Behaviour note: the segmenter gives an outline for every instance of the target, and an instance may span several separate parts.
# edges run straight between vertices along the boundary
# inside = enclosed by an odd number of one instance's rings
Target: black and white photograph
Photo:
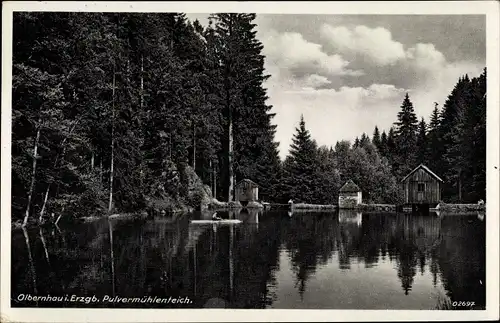
[[[421,310],[462,319],[471,313],[478,318],[498,319],[498,46],[498,30],[489,33],[493,17],[498,25],[498,2],[470,0],[450,11],[385,13],[393,3],[383,3],[384,10],[345,11],[346,2],[338,11],[315,2],[311,13],[289,2],[259,9],[258,3],[220,3],[156,4],[126,3],[65,3],[39,3],[32,7],[4,10],[3,51],[2,98],[2,261],[2,281],[11,287],[2,293],[2,317],[14,322],[23,310],[80,310],[66,321],[84,321],[86,310],[133,310],[128,319],[143,320],[144,309],[162,310],[163,321],[172,308],[188,314],[193,310],[264,310],[262,318],[276,310],[384,310],[387,320],[393,319],[387,310]],[[287,320],[312,320],[315,314],[289,315]],[[28,321],[42,321],[35,313]],[[202,311],[198,320],[210,319]],[[376,312],[364,320],[376,319]]]

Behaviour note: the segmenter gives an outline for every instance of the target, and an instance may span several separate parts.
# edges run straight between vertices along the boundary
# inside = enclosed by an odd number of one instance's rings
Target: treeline
[[[25,12],[14,14],[13,36],[12,127],[12,220],[43,222],[50,214],[75,216],[98,215],[114,211],[134,211],[143,209],[151,199],[161,199],[198,207],[200,197],[192,192],[190,173],[195,173],[220,201],[232,201],[236,182],[246,177],[258,183],[261,200],[285,203],[290,198],[309,203],[332,204],[337,202],[339,187],[351,178],[363,189],[364,201],[395,204],[399,198],[398,180],[422,161],[445,180],[443,198],[447,201],[474,202],[485,197],[486,125],[486,71],[477,78],[462,77],[441,110],[436,107],[429,124],[418,120],[409,97],[405,97],[395,125],[387,132],[376,129],[372,138],[364,134],[352,144],[346,141],[339,142],[333,147],[319,147],[311,137],[302,119],[285,162],[279,159],[271,110],[263,84],[269,76],[264,73],[263,45],[256,38],[255,14],[210,14],[208,26],[202,26],[198,21],[190,22],[182,13],[73,13]]]
[[[364,136],[353,145],[348,141],[341,141],[336,143],[335,147],[318,146],[306,128],[305,121],[301,118],[300,125],[296,130],[289,154],[284,161],[281,176],[282,180],[280,185],[281,199],[291,198],[295,201],[320,204],[337,204],[339,191],[342,185],[351,179],[363,190],[363,202],[368,203],[399,203],[399,194],[397,180],[392,172],[392,168],[387,158],[383,157],[368,137]]]
[[[262,45],[256,38],[254,14],[214,14],[210,16],[210,24],[204,28],[198,21],[190,22],[182,13],[51,13],[26,12],[14,14],[12,132],[12,219],[44,221],[48,214],[92,215],[115,211],[132,211],[142,209],[149,198],[158,196],[196,205],[188,191],[187,168],[191,167],[220,200],[231,200],[235,180],[250,178],[262,185],[263,198],[270,199],[276,186],[280,164],[271,113],[263,83],[268,76],[264,75]]]
[[[400,180],[419,164],[424,164],[444,180],[442,191],[442,199],[446,202],[475,203],[480,199],[486,199],[486,68],[481,75],[471,79],[466,75],[460,78],[440,110],[436,102],[428,125],[423,118],[419,121],[409,95],[405,95],[396,121],[390,129],[382,132],[376,126],[371,137],[364,133],[355,139],[352,144],[348,141],[340,141],[333,147],[318,147],[308,132],[302,119],[294,137],[290,153],[283,165],[283,183],[281,192],[285,195],[311,203],[336,203],[340,186],[350,179],[354,180],[363,191],[363,199],[365,203],[397,203],[401,201]]]
[[[397,121],[387,134],[383,131],[380,136],[378,128],[374,130],[372,141],[382,155],[388,159],[393,169],[394,175],[399,179],[403,178],[407,173],[420,164],[424,164],[444,180],[442,195],[443,200],[447,202],[475,203],[480,199],[485,200],[486,196],[486,68],[480,75],[471,79],[466,75],[460,78],[440,110],[436,102],[428,123],[423,118],[419,121],[415,113],[413,105],[407,94],[404,99],[400,111],[397,116]]]

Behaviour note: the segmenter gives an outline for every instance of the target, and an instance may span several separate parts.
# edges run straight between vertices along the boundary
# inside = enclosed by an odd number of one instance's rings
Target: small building
[[[255,201],[258,201],[258,191],[259,185],[249,179],[244,179],[238,183],[237,184],[235,190],[235,199],[241,203],[244,207],[249,202]]]
[[[412,206],[419,205],[424,205],[427,209],[430,204],[434,205],[439,203],[441,199],[441,191],[443,180],[437,175],[424,165],[420,164],[401,180],[401,184],[404,194],[404,204],[411,204]]]
[[[341,188],[339,194],[339,209],[353,209],[358,205],[362,203],[362,193],[360,188],[351,180],[348,180]]]

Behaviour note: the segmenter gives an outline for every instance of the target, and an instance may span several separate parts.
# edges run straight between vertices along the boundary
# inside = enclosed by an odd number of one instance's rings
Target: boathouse
[[[437,205],[441,199],[441,191],[443,180],[437,175],[424,165],[420,164],[401,180],[401,184],[404,195],[404,203],[412,205],[413,210],[423,208],[428,209],[430,205]]]
[[[243,179],[243,180],[239,182],[236,186],[235,191],[235,197],[237,201],[239,201],[244,207],[249,202],[254,201],[258,201],[258,191],[259,185],[249,179]]]
[[[339,194],[339,209],[351,209],[362,203],[362,193],[360,188],[351,180],[348,180],[341,188]]]

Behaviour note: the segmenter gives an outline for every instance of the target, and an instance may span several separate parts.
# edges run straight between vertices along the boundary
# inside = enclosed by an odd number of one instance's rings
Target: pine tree
[[[425,118],[422,118],[419,124],[418,132],[416,142],[416,164],[426,164],[428,160],[428,154],[427,156],[428,148],[427,129],[427,125],[424,119]]]
[[[439,163],[442,156],[442,146],[440,140],[439,130],[440,120],[438,105],[436,102],[435,106],[430,118],[430,121],[428,129],[428,134],[427,155],[428,159],[426,163],[431,169],[437,172],[441,172],[441,168]]]
[[[367,146],[370,142],[370,140],[368,136],[367,137],[366,133],[362,133],[359,143],[360,146],[363,147]]]
[[[354,143],[353,142],[353,147],[356,148],[360,146],[360,141],[359,137],[356,137]]]
[[[386,133],[385,130],[384,130],[381,135],[380,139],[379,150],[381,156],[387,158],[387,142],[388,138]]]
[[[446,183],[443,189],[443,195],[454,201],[462,201],[462,197],[463,189],[462,184],[464,168],[466,165],[462,155],[469,153],[464,151],[464,147],[461,143],[462,140],[464,115],[467,107],[470,88],[470,81],[467,75],[461,77],[444,104],[440,126],[440,135],[442,144],[444,149],[441,161],[441,171],[444,175]]]
[[[394,123],[396,127],[395,132],[397,149],[394,161],[395,168],[394,172],[400,176],[407,173],[414,167],[415,161],[415,154],[414,154],[416,142],[416,137],[418,126],[418,122],[417,117],[414,111],[413,105],[407,92],[401,106],[401,110],[397,116],[397,122]]]
[[[291,189],[289,193],[291,198],[295,201],[301,201],[306,203],[310,203],[314,200],[315,182],[316,178],[318,161],[317,156],[317,145],[311,138],[309,131],[305,128],[305,122],[303,116],[301,116],[300,123],[293,137],[289,153],[289,161],[284,165],[287,176],[286,181]]]
[[[398,178],[400,177],[396,171],[397,167],[396,161],[397,157],[397,152],[396,139],[394,127],[391,127],[387,135],[386,154],[385,158],[386,157],[391,167],[393,174]]]
[[[469,202],[475,202],[481,199],[486,200],[486,122],[487,82],[487,71],[485,67],[482,74],[476,79],[473,98],[465,117],[467,125],[465,138],[474,138],[468,142],[472,150],[467,154],[471,168],[470,185],[468,189],[469,194],[468,199]]]
[[[228,197],[232,200],[233,179],[249,178],[259,182],[263,187],[263,196],[269,198],[276,182],[279,165],[277,145],[274,141],[275,126],[270,123],[274,115],[270,113],[271,107],[266,104],[267,96],[263,84],[269,76],[264,74],[264,62],[261,53],[263,47],[256,37],[255,25],[252,21],[256,18],[255,14],[217,14],[210,16],[215,22],[215,38],[223,82],[221,97],[225,107],[224,117],[228,141],[225,150],[227,173],[224,181],[228,183]]]
[[[372,142],[374,145],[379,151],[380,153],[381,145],[381,139],[379,130],[377,126],[376,125],[373,134]]]

